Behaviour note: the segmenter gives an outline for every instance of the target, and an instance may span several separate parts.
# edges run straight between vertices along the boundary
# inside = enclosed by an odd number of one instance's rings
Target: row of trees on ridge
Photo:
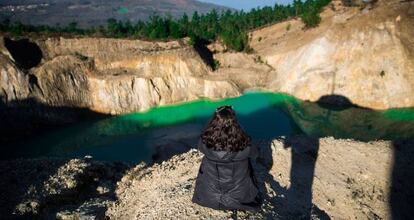
[[[18,22],[13,24],[6,20],[0,24],[0,31],[9,32],[15,35],[20,35],[25,32],[48,33],[69,33],[81,35],[96,35],[108,37],[125,38],[131,37],[141,39],[158,40],[177,39],[185,37],[190,37],[192,42],[211,42],[220,38],[228,48],[237,51],[249,51],[247,31],[266,25],[282,21],[292,17],[301,17],[307,28],[314,27],[318,25],[321,19],[319,15],[323,7],[330,3],[332,0],[294,0],[292,4],[286,5],[275,4],[273,7],[268,6],[260,8],[253,9],[249,12],[228,10],[223,12],[218,12],[214,10],[206,14],[200,14],[195,11],[190,18],[186,13],[178,19],[174,19],[170,16],[161,16],[155,15],[150,17],[149,21],[139,21],[133,24],[129,21],[118,21],[114,19],[108,19],[106,26],[102,26],[89,28],[81,28],[74,22],[65,27],[42,25],[38,26],[26,25]]]

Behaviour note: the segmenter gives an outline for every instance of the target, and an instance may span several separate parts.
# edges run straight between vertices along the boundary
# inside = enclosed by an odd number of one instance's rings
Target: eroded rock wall
[[[303,24],[295,20],[287,21],[252,33],[252,46],[266,63],[274,68],[277,73],[270,75],[269,84],[265,87],[272,91],[289,93],[301,99],[315,101],[324,96],[334,94],[344,96],[357,105],[377,109],[401,108],[414,106],[414,53],[414,32],[412,27],[414,23],[414,2],[386,1],[377,4],[374,8],[361,11],[357,8],[345,8],[333,5],[327,8],[322,14],[322,23],[316,28],[308,30],[303,30]]]
[[[28,76],[21,71],[10,59],[7,55],[0,53],[0,101],[6,104],[12,101],[24,99],[29,96],[29,80]]]
[[[150,42],[127,39],[81,38],[44,38],[28,39],[41,49],[42,56],[41,62],[31,69],[23,69],[5,46],[0,46],[1,73],[0,92],[1,99],[10,101],[31,98],[51,107],[69,107],[84,108],[104,114],[120,114],[146,110],[154,106],[172,104],[189,101],[204,97],[215,99],[238,96],[245,90],[262,90],[287,93],[303,100],[318,101],[321,97],[333,95],[343,96],[356,105],[374,109],[414,107],[414,28],[414,1],[379,1],[373,8],[363,9],[340,6],[339,1],[335,1],[322,12],[322,22],[317,28],[303,29],[303,23],[298,19],[293,19],[250,32],[250,46],[255,50],[252,54],[226,52],[224,47],[218,48],[219,42],[209,46],[213,49],[215,59],[220,63],[220,68],[215,71],[203,62],[202,58],[186,39],[167,42]]]
[[[212,71],[202,60],[196,51],[185,40],[169,42],[160,42],[156,43],[133,40],[101,39],[87,38],[78,39],[50,38],[48,39],[35,39],[36,44],[41,48],[43,56],[41,63],[35,67],[22,73],[13,63],[13,58],[3,46],[2,51],[2,79],[1,83],[3,96],[11,100],[32,98],[48,106],[86,108],[99,113],[110,114],[119,114],[146,110],[155,106],[184,102],[206,97],[213,99],[223,98],[241,95],[237,85],[229,81],[217,79],[209,79],[205,77]]]

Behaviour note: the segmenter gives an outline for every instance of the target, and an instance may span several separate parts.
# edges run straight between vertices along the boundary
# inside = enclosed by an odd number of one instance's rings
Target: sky
[[[219,5],[227,6],[232,8],[239,9],[243,9],[244,11],[248,11],[253,8],[267,6],[273,6],[276,4],[274,3],[283,4],[289,4],[293,2],[293,0],[200,0],[198,1],[213,3]]]

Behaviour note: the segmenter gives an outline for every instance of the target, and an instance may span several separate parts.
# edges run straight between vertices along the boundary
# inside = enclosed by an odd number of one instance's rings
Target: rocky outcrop
[[[114,191],[116,186],[116,182],[123,176],[123,172],[128,168],[126,165],[118,163],[107,163],[94,161],[90,158],[79,159],[66,160],[60,159],[44,159],[26,160],[4,161],[0,162],[1,166],[0,172],[2,176],[2,180],[0,183],[0,194],[1,202],[0,215],[4,218],[8,219],[23,218],[28,219],[33,218],[52,219],[89,219],[104,218],[108,204],[115,199]]]
[[[12,101],[26,98],[30,95],[29,88],[29,81],[28,76],[21,71],[9,58],[9,57],[4,54],[0,54],[0,97],[1,101],[5,104]]]
[[[78,39],[51,38],[34,40],[41,49],[43,57],[41,64],[22,73],[13,63],[13,52],[9,53],[3,46],[2,53],[3,66],[1,84],[3,88],[0,95],[10,100],[21,100],[29,98],[33,98],[41,103],[56,107],[66,107],[87,108],[98,113],[111,114],[119,114],[146,110],[155,106],[184,102],[206,97],[216,99],[241,95],[237,85],[229,81],[208,78],[210,70],[197,53],[186,40],[162,43],[156,43],[133,40],[99,39],[86,38]],[[9,83],[11,75],[13,81]],[[14,90],[20,93],[15,95]]]
[[[414,164],[408,160],[413,156],[412,142],[401,143],[380,141],[367,143],[350,140],[338,140],[331,138],[314,139],[303,136],[282,137],[269,143],[260,144],[261,153],[253,165],[264,202],[262,209],[259,213],[238,212],[239,219],[300,219],[310,215],[312,219],[388,219],[392,216],[409,217],[409,196],[413,192],[410,186],[413,180],[404,178],[404,175],[411,175]],[[116,193],[119,200],[111,205],[106,214],[112,219],[163,219],[167,218],[202,219],[228,219],[232,217],[232,212],[217,211],[199,206],[191,202],[195,181],[202,156],[200,152],[192,150],[187,153],[175,156],[169,160],[149,167],[138,166],[130,170],[118,184]]]
[[[414,155],[413,141],[385,141],[363,142],[330,138],[315,139],[304,136],[277,137],[274,141],[258,143],[260,154],[258,158],[252,162],[263,202],[262,208],[258,213],[238,212],[238,219],[297,219],[311,217],[310,219],[412,219],[411,204],[413,179],[414,163],[411,159]],[[119,163],[99,162],[89,158],[67,160],[47,159],[4,161],[0,162],[0,173],[2,177],[0,184],[0,216],[7,218],[46,218],[69,219],[147,219],[227,219],[234,217],[232,212],[214,210],[202,207],[191,202],[195,181],[203,154],[193,148],[186,153],[178,154],[167,160],[154,164],[139,164],[132,168]]]
[[[303,100],[316,101],[325,96],[332,95],[339,95],[347,98],[356,105],[373,109],[405,108],[414,106],[414,79],[412,73],[414,69],[414,32],[411,28],[414,24],[414,1],[396,1],[378,1],[373,8],[364,9],[343,7],[339,1],[334,1],[321,13],[322,21],[318,27],[311,29],[305,29],[300,19],[292,19],[250,32],[250,46],[254,49],[254,54],[247,54],[228,52],[213,43],[210,48],[216,52],[215,57],[221,65],[218,73],[221,79],[230,79],[238,84],[242,89],[257,89],[275,92],[287,93]]]
[[[379,1],[373,9],[360,11],[356,8],[344,8],[335,2],[322,13],[322,22],[319,27],[308,30],[303,30],[303,24],[297,20],[292,20],[281,23],[256,31],[252,33],[252,46],[266,63],[275,69],[277,74],[271,74],[266,89],[277,92],[285,92],[304,100],[315,101],[325,95],[341,95],[346,97],[356,104],[365,107],[377,109],[402,108],[414,106],[414,80],[413,76],[414,66],[414,32],[411,28],[414,24],[414,3],[397,1]]]

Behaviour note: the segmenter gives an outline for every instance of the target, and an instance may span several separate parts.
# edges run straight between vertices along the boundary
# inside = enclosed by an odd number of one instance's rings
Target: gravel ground
[[[259,213],[237,212],[237,219],[400,219],[412,219],[414,183],[414,160],[414,141],[389,141],[361,142],[350,140],[339,140],[332,138],[315,139],[302,136],[293,136],[260,143],[260,156],[252,163],[264,202]],[[49,219],[217,219],[235,219],[235,215],[228,211],[218,211],[202,207],[191,202],[195,181],[203,154],[193,149],[185,153],[178,154],[163,162],[152,164],[140,164],[134,167],[129,167],[123,164],[99,162],[89,158],[65,160],[55,159],[0,161],[0,219],[31,218]]]
[[[333,138],[314,139],[301,136],[283,137],[268,143],[260,143],[261,155],[254,163],[255,174],[258,180],[264,201],[262,209],[259,213],[238,212],[238,219],[382,219],[389,219],[395,211],[407,212],[407,209],[401,210],[391,208],[409,203],[409,194],[413,192],[409,185],[411,180],[401,180],[406,183],[401,185],[406,190],[403,194],[392,193],[393,183],[401,181],[396,173],[395,169],[399,167],[407,172],[401,176],[412,174],[413,162],[406,162],[401,165],[396,164],[395,157],[397,151],[402,151],[405,159],[414,156],[412,148],[413,141],[400,142],[380,141],[366,143],[350,140],[337,140]],[[128,171],[119,183],[116,191],[117,201],[110,205],[106,213],[111,219],[229,219],[234,217],[231,212],[217,211],[199,206],[191,202],[196,177],[202,156],[197,150],[191,150],[186,153],[174,156],[170,160],[148,167],[142,164]],[[397,204],[390,200],[394,196],[399,197]]]

